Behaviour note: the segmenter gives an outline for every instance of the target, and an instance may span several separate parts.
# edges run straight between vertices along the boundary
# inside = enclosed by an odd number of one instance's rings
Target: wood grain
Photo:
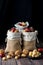
[[[0,65],[43,65],[43,59],[31,60],[33,59],[25,58],[21,58],[17,60],[14,59],[14,58],[6,60],[7,61],[3,61],[0,57]]]

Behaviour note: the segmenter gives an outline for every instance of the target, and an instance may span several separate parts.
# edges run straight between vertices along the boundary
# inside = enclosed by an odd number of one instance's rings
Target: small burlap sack
[[[10,51],[15,52],[17,50],[21,50],[21,43],[20,45],[21,41],[21,33],[20,32],[14,33],[13,33],[9,31],[7,33],[7,42],[5,52],[12,52]]]
[[[23,49],[33,50],[36,49],[36,40],[32,40],[34,41],[23,41]]]
[[[23,29],[28,27],[29,26],[29,22],[27,21],[23,24],[27,24],[25,26],[21,26],[17,24],[21,23],[23,22],[19,22],[14,25],[21,33]]]
[[[36,49],[36,42],[37,36],[37,32],[36,31],[34,32],[25,32],[21,33],[23,34],[23,49],[26,49],[31,50]]]

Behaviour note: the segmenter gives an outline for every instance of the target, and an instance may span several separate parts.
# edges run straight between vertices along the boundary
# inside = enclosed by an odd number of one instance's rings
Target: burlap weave
[[[17,50],[21,50],[20,39],[9,40],[8,38],[6,47],[5,52],[10,52],[11,51],[15,52]]]
[[[34,41],[23,41],[23,49],[25,49],[32,50],[36,48],[36,40],[32,40]]]

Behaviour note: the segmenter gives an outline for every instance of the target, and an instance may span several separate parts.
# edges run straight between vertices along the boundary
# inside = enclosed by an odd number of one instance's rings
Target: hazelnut
[[[15,50],[15,55],[20,55],[21,53],[20,49],[19,51],[18,49],[16,52]]]
[[[34,57],[36,56],[32,54],[32,57]]]
[[[6,58],[9,59],[12,57],[9,55],[7,55]]]
[[[37,49],[34,49],[33,52],[37,52]]]
[[[14,53],[13,52],[10,52],[7,54],[11,56],[14,57]]]
[[[21,54],[21,57],[26,57],[26,55],[25,54]]]
[[[20,55],[16,56],[15,55],[15,59],[21,58],[20,57]]]
[[[19,32],[16,28],[15,32]]]
[[[22,22],[22,25],[25,26],[27,24],[24,22]]]
[[[3,57],[2,60],[7,60],[6,57]]]
[[[30,51],[29,54],[29,56],[32,56],[32,51]]]
[[[0,49],[0,54],[4,54],[5,53],[3,49]]]
[[[23,54],[27,55],[29,52],[27,49],[23,49]]]

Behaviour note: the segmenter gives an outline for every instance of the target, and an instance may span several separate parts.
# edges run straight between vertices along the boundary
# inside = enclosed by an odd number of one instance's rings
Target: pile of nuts
[[[36,58],[40,56],[42,54],[38,51],[36,50],[38,49],[34,49],[34,50],[29,52],[29,56],[33,58],[35,57]]]
[[[42,54],[38,51],[36,50],[38,49],[34,49],[33,51],[28,51],[27,49],[23,49],[21,52],[21,50],[17,50],[14,52],[12,52],[12,51],[6,54],[5,53],[3,49],[0,49],[0,57],[2,57],[2,60],[5,60],[13,58],[18,59],[21,57],[25,57],[30,56],[31,57],[35,57],[35,58],[40,56]]]

